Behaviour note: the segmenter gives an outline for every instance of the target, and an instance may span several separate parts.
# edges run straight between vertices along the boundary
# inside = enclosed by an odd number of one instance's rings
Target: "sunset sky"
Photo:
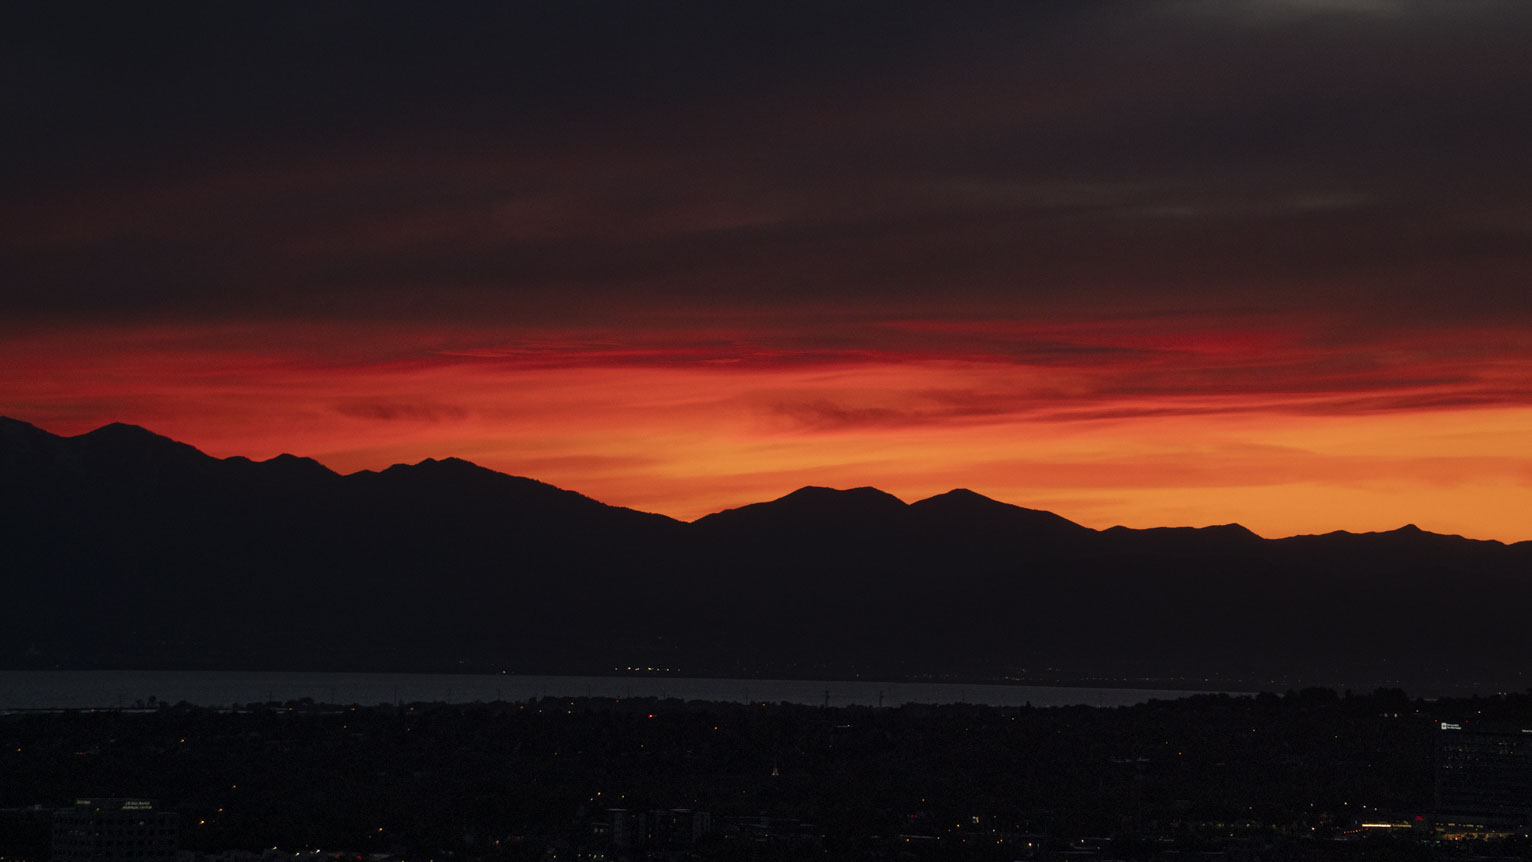
[[[1532,4],[1519,0],[1297,0],[1110,2],[996,3],[14,3],[0,8],[0,413],[69,435],[117,420],[142,425],[218,456],[308,455],[343,473],[453,455],[623,505],[687,519],[813,485],[880,487],[909,501],[960,486],[1097,527],[1242,523],[1264,536],[1403,526],[1511,541],[1532,538]]]

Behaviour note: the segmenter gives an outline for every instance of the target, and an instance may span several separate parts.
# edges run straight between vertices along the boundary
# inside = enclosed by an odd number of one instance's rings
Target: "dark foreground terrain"
[[[185,851],[323,851],[433,859],[647,858],[1042,859],[1270,860],[1275,859],[1413,859],[1480,854],[1532,857],[1521,837],[1485,843],[1444,841],[1433,831],[1435,744],[1441,721],[1468,718],[1532,721],[1532,695],[1415,702],[1396,690],[1355,697],[1319,689],[1244,698],[1212,695],[1119,708],[999,708],[964,706],[824,709],[804,706],[639,700],[570,700],[464,705],[327,706],[301,702],[218,711],[181,705],[119,711],[0,715],[4,857],[48,858],[46,809],[68,806],[78,797],[141,796],[179,814]],[[1400,829],[1361,829],[1364,822],[1395,822]]]
[[[0,668],[152,669],[471,672],[599,676],[619,667],[665,667],[704,677],[835,679],[947,678],[1184,688],[1191,679],[1228,689],[1389,688],[1448,695],[1524,690],[1530,685],[1532,541],[1506,545],[1404,528],[1385,533],[1262,538],[1241,527],[1093,530],[1057,516],[958,490],[909,504],[875,489],[810,488],[687,523],[603,504],[569,491],[451,459],[341,476],[306,458],[218,459],[135,426],[113,425],[67,439],[0,417],[0,586]]]

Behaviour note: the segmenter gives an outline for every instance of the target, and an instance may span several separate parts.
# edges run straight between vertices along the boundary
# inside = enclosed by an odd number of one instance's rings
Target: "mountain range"
[[[1520,689],[1532,682],[1532,544],[1477,541],[1415,529],[1264,539],[1239,526],[1093,530],[1056,515],[957,490],[909,504],[877,489],[802,488],[783,497],[686,522],[609,505],[532,479],[509,476],[452,457],[342,476],[307,458],[221,459],[136,426],[114,424],[74,437],[58,437],[22,421],[0,419],[0,668],[151,668],[609,673],[638,669],[694,675],[810,678],[973,679],[1193,688],[1402,687],[1416,694]]]

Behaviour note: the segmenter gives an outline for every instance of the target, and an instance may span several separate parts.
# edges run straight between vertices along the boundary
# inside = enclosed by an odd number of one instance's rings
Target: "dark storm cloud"
[[[5,144],[1,309],[14,316],[425,316],[511,322],[609,320],[659,305],[716,313],[781,308],[920,316],[1223,307],[1385,309],[1375,320],[1522,319],[1532,310],[1524,282],[1532,268],[1531,63],[1524,57],[1532,7],[1522,3],[1271,0],[1247,3],[790,4],[86,4],[7,7],[3,14],[4,108],[15,121]]]
[[[279,2],[255,3],[87,3],[11,4],[5,11],[9,107],[31,120],[34,130],[95,148],[99,134],[111,134],[118,144],[162,144],[183,135],[188,146],[225,134],[251,134],[271,143],[359,129],[394,134],[444,127],[456,132],[491,131],[517,140],[611,132],[614,120],[631,132],[644,128],[646,116],[750,102],[773,90],[795,92],[820,79],[876,76],[922,50],[924,32],[944,16],[936,10],[902,9],[896,4],[768,6],[751,10],[737,4],[564,2],[489,4],[410,2]]]

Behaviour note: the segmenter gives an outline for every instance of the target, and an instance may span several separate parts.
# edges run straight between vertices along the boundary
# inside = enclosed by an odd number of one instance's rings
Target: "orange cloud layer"
[[[517,335],[377,326],[101,328],[92,334],[14,333],[0,344],[0,412],[70,435],[113,420],[141,424],[219,456],[307,454],[342,472],[452,455],[580,491],[601,500],[690,519],[721,508],[777,496],[803,484],[877,485],[909,500],[961,486],[1018,504],[1049,509],[1094,527],[1241,522],[1268,537],[1338,529],[1377,530],[1414,522],[1427,529],[1509,541],[1532,538],[1525,514],[1532,509],[1532,348],[1517,331],[1379,336],[1291,321],[1188,318],[1024,322],[872,321],[805,330],[672,329],[642,337],[540,332]]]

